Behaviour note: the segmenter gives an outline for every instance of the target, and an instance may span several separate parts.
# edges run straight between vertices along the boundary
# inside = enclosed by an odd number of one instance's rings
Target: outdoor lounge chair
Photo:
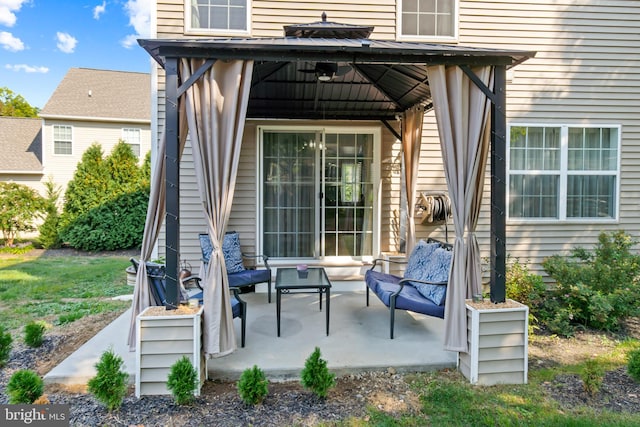
[[[222,247],[226,265],[230,288],[236,288],[240,289],[260,283],[268,283],[268,302],[271,303],[271,289],[272,277],[271,270],[268,263],[268,256],[264,255],[249,255],[242,253],[240,247],[239,234],[235,231],[226,233]],[[212,245],[211,240],[208,234],[199,234],[200,245],[202,252],[202,260],[205,266],[209,263],[212,251]],[[245,258],[252,258],[257,259],[261,258],[265,266],[265,269],[246,268],[243,262]]]
[[[167,306],[166,295],[166,276],[165,265],[151,262],[146,262],[146,270],[150,285],[150,290],[156,306]],[[237,288],[230,289],[233,293],[230,299],[232,310],[233,318],[241,318],[241,346],[245,347],[246,325],[246,318],[247,304],[238,296],[239,292]],[[203,302],[203,292],[200,284],[201,278],[193,275],[183,279],[184,282],[193,281],[201,291],[188,296],[181,283],[180,298],[180,302],[185,302],[189,299],[198,299],[201,306]],[[137,272],[140,262],[132,257],[130,260]]]

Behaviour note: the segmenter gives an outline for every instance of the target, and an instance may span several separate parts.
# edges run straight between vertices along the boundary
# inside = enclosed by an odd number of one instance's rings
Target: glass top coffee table
[[[277,270],[275,287],[276,291],[277,331],[277,336],[280,337],[281,303],[281,295],[291,293],[319,293],[319,307],[321,312],[323,295],[326,294],[326,334],[329,335],[330,303],[330,294],[331,284],[324,269],[320,267],[315,268],[309,268],[305,271],[298,271],[297,268],[278,268]]]

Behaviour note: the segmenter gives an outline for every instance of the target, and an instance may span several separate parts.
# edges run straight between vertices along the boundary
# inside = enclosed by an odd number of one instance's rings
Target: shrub
[[[508,263],[506,273],[506,296],[529,307],[529,320],[528,325],[529,331],[529,335],[532,336],[537,323],[537,314],[539,309],[545,300],[546,287],[541,276],[530,272],[527,263],[521,263],[517,258],[513,261]]]
[[[5,366],[9,359],[12,348],[12,344],[13,340],[11,334],[5,330],[4,326],[0,326],[0,367]]]
[[[139,190],[135,192],[121,195],[115,199],[101,205],[80,216],[70,224],[62,233],[63,239],[71,246],[77,249],[88,251],[111,251],[121,249],[137,248],[141,245],[148,201],[148,192],[144,190]]]
[[[6,387],[7,393],[9,396],[9,404],[31,404],[42,395],[44,386],[42,379],[34,372],[30,370],[17,370],[11,377]]]
[[[168,375],[167,387],[172,393],[177,404],[182,405],[187,404],[192,402],[194,398],[194,393],[198,386],[199,381],[197,372],[189,359],[185,356],[184,356],[171,366],[169,376]]]
[[[598,361],[593,359],[591,359],[586,361],[584,367],[582,371],[581,376],[583,383],[584,390],[589,394],[593,396],[600,390],[603,381],[604,375],[604,369]]]
[[[247,369],[242,373],[237,385],[240,397],[246,404],[255,405],[261,403],[268,394],[268,382],[263,371],[254,364],[253,368]]]
[[[24,340],[27,345],[31,347],[39,347],[42,345],[44,332],[45,332],[46,326],[44,322],[36,322],[32,321],[25,325],[24,332]]]
[[[640,383],[640,348],[631,351],[628,355],[628,359],[627,370],[629,374],[636,382]]]
[[[17,235],[21,232],[35,231],[34,221],[41,216],[44,211],[45,205],[44,199],[33,189],[25,185],[12,182],[0,182],[0,226],[6,246],[12,246]]]
[[[45,208],[46,216],[39,228],[39,239],[42,246],[47,249],[60,247],[62,243],[59,233],[60,221],[60,217],[57,204],[62,189],[54,183],[50,178],[48,181],[44,183],[47,195],[45,199]]]
[[[88,385],[88,390],[102,403],[106,406],[109,411],[120,407],[127,391],[127,386],[128,374],[122,371],[123,361],[121,357],[115,354],[111,349],[102,354],[100,360],[95,366],[97,370],[97,375],[89,380]]]
[[[592,252],[582,248],[574,248],[569,257],[555,255],[546,259],[543,263],[544,270],[557,282],[555,288],[551,290],[545,302],[541,320],[549,326],[550,321],[557,318],[557,311],[564,309],[568,315],[563,315],[563,325],[568,320],[571,328],[580,326],[609,331],[618,329],[622,319],[640,314],[640,309],[636,302],[636,296],[640,290],[640,256],[631,253],[631,248],[635,243],[623,230],[609,233],[601,233],[597,244]]]
[[[335,385],[335,378],[334,374],[330,373],[327,366],[327,362],[320,357],[321,355],[319,347],[315,347],[314,351],[305,362],[305,365],[301,373],[301,383],[305,388],[309,389],[320,398],[326,398],[328,390]]]

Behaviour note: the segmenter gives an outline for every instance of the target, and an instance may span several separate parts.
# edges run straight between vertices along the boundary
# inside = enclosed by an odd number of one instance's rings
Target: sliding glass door
[[[261,134],[262,148],[262,243],[264,253],[275,258],[367,257],[373,255],[374,205],[374,135],[369,132],[339,132],[263,130]]]

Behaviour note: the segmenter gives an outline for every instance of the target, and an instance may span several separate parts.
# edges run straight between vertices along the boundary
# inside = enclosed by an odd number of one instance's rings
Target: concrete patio
[[[389,310],[373,296],[369,308],[365,303],[364,283],[344,282],[332,284],[329,337],[325,335],[325,304],[319,312],[317,294],[291,294],[282,296],[281,336],[277,338],[275,292],[269,305],[265,291],[241,295],[248,305],[246,348],[240,348],[240,320],[234,319],[238,349],[228,356],[208,360],[209,379],[237,380],[244,370],[257,364],[271,381],[297,379],[307,357],[318,347],[330,370],[338,375],[361,371],[394,369],[399,372],[432,370],[455,367],[457,354],[443,350],[444,320],[402,311],[396,311],[395,339],[389,340]],[[125,368],[130,374],[130,382],[134,383],[135,367],[135,352],[130,352],[126,344],[131,312],[127,311],[45,376],[45,382],[71,385],[84,384],[95,375],[95,365],[102,353],[110,348],[123,357]]]

